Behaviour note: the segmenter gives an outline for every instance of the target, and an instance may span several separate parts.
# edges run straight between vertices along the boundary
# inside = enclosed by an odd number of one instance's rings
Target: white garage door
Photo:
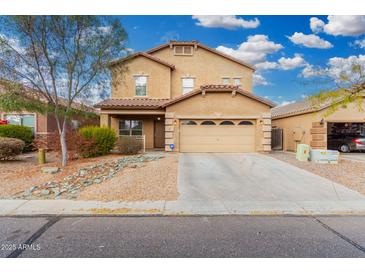
[[[255,150],[255,127],[252,121],[214,120],[182,120],[180,124],[180,151],[183,152],[251,152]]]

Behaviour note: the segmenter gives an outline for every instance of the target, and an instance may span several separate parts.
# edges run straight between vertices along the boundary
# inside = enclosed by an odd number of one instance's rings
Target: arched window
[[[180,123],[183,125],[197,125],[197,123],[195,121],[191,120],[185,120]]]
[[[208,121],[204,121],[200,124],[203,125],[216,125],[213,121],[207,120]]]
[[[223,121],[219,124],[222,125],[233,125],[235,124],[231,121]]]
[[[241,123],[240,121],[238,125],[252,125],[254,124],[250,121],[241,121]]]

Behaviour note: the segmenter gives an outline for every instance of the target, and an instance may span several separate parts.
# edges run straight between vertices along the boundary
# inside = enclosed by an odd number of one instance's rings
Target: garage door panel
[[[235,127],[220,125],[222,126],[181,126],[182,130],[181,131],[181,135],[183,136],[194,135],[192,136],[203,135],[236,135],[240,135],[238,136],[246,135],[250,135],[254,134],[255,128],[252,126],[238,126],[240,125],[234,126]]]
[[[250,152],[254,151],[255,137],[255,126],[229,125],[180,125],[180,151],[183,152]]]
[[[240,146],[234,145],[213,145],[215,146],[209,145],[196,145],[192,144],[188,146],[181,146],[181,152],[231,152],[254,152],[254,148],[250,145],[244,145]]]
[[[227,144],[225,145],[234,144],[250,144],[254,142],[254,136],[184,136],[184,139],[182,143],[193,144],[215,144],[213,143],[222,144]]]

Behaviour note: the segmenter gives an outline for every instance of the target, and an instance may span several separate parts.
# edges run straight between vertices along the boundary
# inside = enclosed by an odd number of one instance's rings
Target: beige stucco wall
[[[232,120],[247,120],[251,121],[256,125],[255,146],[255,151],[263,151],[264,146],[263,141],[263,128],[265,125],[259,121],[261,121],[264,113],[270,112],[270,107],[247,97],[238,94],[233,97],[231,93],[208,93],[204,96],[199,94],[180,102],[166,108],[166,113],[170,118],[165,119],[170,123],[166,126],[170,135],[172,131],[172,137],[168,136],[167,147],[170,143],[174,143],[175,147],[175,151],[179,151],[180,121],[182,119],[214,119],[223,120],[227,119]]]
[[[218,93],[220,92],[207,92],[204,97],[202,94],[198,94],[189,98],[167,107],[165,112],[173,112],[177,115],[183,115],[200,116],[213,115],[218,118],[221,116],[248,115],[259,115],[263,112],[270,112],[270,107],[262,103],[237,93],[234,97],[230,92]]]
[[[151,60],[143,56],[136,57],[112,68],[112,99],[123,98],[137,98],[135,95],[135,88],[134,75],[148,75],[147,90],[147,98],[173,98],[182,95],[182,78],[188,76],[195,77],[195,89],[205,84],[222,84],[222,77],[230,77],[233,85],[233,78],[237,77],[241,79],[242,88],[247,91],[252,91],[252,84],[253,70],[239,64],[226,58],[199,47],[195,50],[193,56],[177,56],[173,54],[173,48],[168,47],[151,54],[175,66],[175,70],[172,70],[168,67]]]
[[[171,84],[170,79],[170,73],[171,69],[168,67],[142,56],[138,56],[126,62],[122,65],[115,66],[111,69],[112,73],[112,92],[111,97],[112,99],[125,98],[157,98],[170,99],[170,88]],[[133,77],[137,75],[147,75],[147,96],[135,96],[135,81]]]
[[[365,112],[359,112],[358,108],[355,104],[351,104],[345,109],[340,109],[331,115],[327,115],[326,110],[322,110],[318,112],[305,114],[294,116],[278,119],[273,118],[272,123],[275,127],[283,128],[283,139],[284,150],[295,151],[296,143],[310,144],[311,138],[310,130],[312,127],[312,122],[320,122],[323,118],[325,127],[327,122],[365,122]],[[365,111],[365,102],[362,107]],[[296,139],[300,139],[300,141],[295,141]]]
[[[195,77],[195,88],[199,88],[201,85],[208,84],[222,84],[222,77],[228,77],[232,78],[237,77],[241,77],[242,88],[247,91],[252,91],[252,83],[253,71],[250,69],[230,60],[199,47],[195,50],[193,56],[178,56],[174,55],[173,48],[167,47],[151,54],[170,63],[175,65],[176,69],[172,71],[172,99],[182,94],[182,77],[190,75],[189,76]],[[231,79],[231,84],[233,84],[233,79]]]
[[[272,120],[273,127],[278,127],[283,129],[283,150],[295,151],[296,144],[299,143],[310,144],[311,137],[310,136],[310,130],[312,126],[312,122],[317,122],[321,119],[318,120],[315,114],[309,113],[311,114],[307,114],[289,117],[285,118]]]

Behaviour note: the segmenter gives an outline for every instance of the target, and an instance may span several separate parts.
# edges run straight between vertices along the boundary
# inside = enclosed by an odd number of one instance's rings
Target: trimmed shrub
[[[19,139],[13,138],[4,137],[0,137],[0,160],[8,160],[13,159],[13,158],[21,153],[25,145],[25,142]]]
[[[87,126],[79,129],[79,134],[87,140],[95,144],[94,146],[89,146],[81,148],[81,155],[84,157],[92,157],[104,155],[108,154],[114,147],[117,138],[114,130],[106,127]]]
[[[25,145],[23,149],[24,153],[32,150],[32,146],[33,136],[32,130],[29,127],[17,125],[5,124],[7,125],[0,125],[0,137],[4,137],[20,139],[20,140],[24,141]]]
[[[143,149],[144,143],[143,145],[143,140],[134,138],[136,136],[122,136],[124,137],[120,137],[116,143],[116,144],[115,148],[118,153],[130,155],[131,154],[136,154],[140,153]]]

